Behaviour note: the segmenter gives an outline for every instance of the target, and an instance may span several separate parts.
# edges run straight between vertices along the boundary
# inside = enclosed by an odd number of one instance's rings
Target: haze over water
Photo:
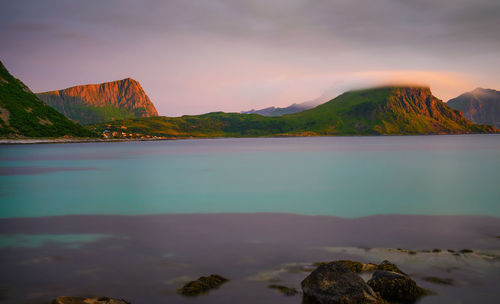
[[[359,137],[221,139],[145,142],[3,146],[0,152],[0,217],[32,217],[77,214],[105,214],[128,215],[176,213],[225,213],[270,212],[357,217],[379,214],[500,215],[498,179],[500,181],[500,135],[469,135],[465,136]]]

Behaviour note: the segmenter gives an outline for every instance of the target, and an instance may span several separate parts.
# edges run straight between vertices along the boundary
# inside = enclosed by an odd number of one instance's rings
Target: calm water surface
[[[300,282],[314,269],[313,262],[347,259],[378,263],[385,259],[395,262],[423,287],[435,291],[436,295],[423,298],[418,304],[464,303],[495,303],[500,296],[500,135],[466,136],[364,137],[225,139],[146,142],[0,146],[0,302],[7,304],[43,304],[60,295],[85,296],[108,296],[126,299],[135,304],[182,303],[301,304],[301,295],[285,296],[267,287],[271,283],[300,289]],[[218,289],[197,298],[185,298],[175,291],[186,282],[211,273],[221,274],[231,280]],[[429,276],[452,279],[454,285],[437,285],[424,280]],[[463,248],[473,249],[473,253],[457,254]],[[440,247],[440,252],[428,251]]]
[[[152,142],[65,144],[10,146],[0,146],[0,217],[29,217],[76,214],[117,214],[122,215],[188,213],[278,212],[311,215],[330,215],[342,217],[355,217],[379,214],[500,215],[500,135],[469,135],[463,136],[363,137],[285,138],[187,140]]]

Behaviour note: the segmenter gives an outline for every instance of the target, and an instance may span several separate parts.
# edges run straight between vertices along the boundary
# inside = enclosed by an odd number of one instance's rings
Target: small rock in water
[[[338,261],[321,265],[302,281],[301,285],[304,295],[304,301],[313,303],[316,302],[322,304],[377,304],[384,303],[372,289],[362,278],[351,270],[351,268],[342,261]]]
[[[293,296],[299,293],[299,291],[295,288],[287,287],[285,286],[272,284],[268,286],[269,288],[277,290],[284,294],[288,296]]]
[[[130,303],[122,299],[117,299],[106,297],[92,297],[94,298],[86,297],[72,297],[62,296],[55,299],[50,303],[55,304],[130,304]]]
[[[213,274],[207,277],[203,276],[194,281],[186,283],[183,287],[178,290],[179,293],[186,296],[195,296],[206,292],[212,289],[216,288],[229,280],[217,274]]]
[[[372,277],[368,282],[368,284],[372,289],[380,294],[382,298],[390,302],[395,302],[412,303],[425,294],[425,290],[421,288],[409,277],[401,272],[397,272],[384,270],[376,270]]]
[[[449,278],[444,278],[434,277],[430,276],[432,277],[424,277],[423,280],[433,283],[437,284],[446,285],[453,285],[454,281],[453,279]]]

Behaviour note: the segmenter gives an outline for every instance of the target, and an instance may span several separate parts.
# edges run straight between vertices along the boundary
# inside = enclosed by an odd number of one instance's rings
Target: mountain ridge
[[[188,115],[180,117],[160,117],[133,119],[99,125],[95,128],[100,131],[117,129],[122,126],[131,132],[161,136],[184,137],[229,137],[279,136],[332,135],[398,135],[443,134],[495,133],[499,131],[491,126],[475,124],[466,119],[460,111],[449,108],[445,103],[433,96],[429,88],[423,87],[380,87],[363,90],[350,91],[314,108],[297,113],[280,116],[264,116],[256,114],[246,114],[217,112],[200,115]]]
[[[292,114],[296,113],[313,108],[329,100],[329,99],[325,97],[325,93],[322,96],[315,99],[299,103],[294,103],[286,107],[277,107],[273,106],[264,108],[258,110],[254,109],[247,111],[243,111],[239,113],[243,114],[258,114],[264,116],[280,116],[288,114]]]
[[[467,118],[477,123],[491,124],[500,129],[500,91],[492,89],[478,88],[477,88],[472,91],[464,93],[448,101],[447,104],[453,108],[462,111]]]
[[[129,77],[124,79],[96,84],[78,85],[64,89],[37,93],[37,96],[45,102],[72,120],[85,124],[99,123],[107,121],[124,119],[134,117],[149,117],[158,116],[158,112],[138,81]]]
[[[241,112],[241,114],[258,114],[264,116],[280,116],[288,114],[292,114],[296,113],[313,108],[321,103],[315,103],[316,100],[300,103],[294,103],[286,107],[277,107],[273,106],[257,110],[253,109],[248,111]]]

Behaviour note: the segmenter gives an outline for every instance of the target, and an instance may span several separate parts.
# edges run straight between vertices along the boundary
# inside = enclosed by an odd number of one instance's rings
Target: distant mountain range
[[[373,135],[384,134],[391,135],[493,133],[499,131],[491,126],[475,124],[465,118],[461,112],[450,108],[445,103],[433,96],[429,88],[423,87],[382,87],[370,89],[347,92],[330,101],[311,109],[296,113],[277,117],[270,117],[254,114],[227,113],[219,112],[200,115],[176,117],[159,117],[130,119],[95,126],[98,131],[113,131],[125,127],[129,132],[174,137],[241,137],[264,136],[296,136],[319,135]]]
[[[478,89],[449,101],[449,105],[434,97],[428,87],[392,86],[350,91],[324,103],[319,99],[283,108],[262,109],[250,114],[216,112],[207,114],[177,117],[159,117],[154,106],[138,82],[130,78],[101,84],[78,86],[63,90],[34,94],[20,81],[14,78],[0,62],[0,137],[58,137],[62,136],[83,137],[98,136],[93,130],[110,137],[146,137],[154,136],[177,137],[240,137],[273,136],[359,135],[459,134],[476,133],[496,133],[500,131],[492,126],[472,123],[463,113],[450,107],[457,107],[472,119],[482,123],[498,123],[498,91]],[[58,111],[75,121],[91,125],[85,128],[69,120]],[[53,106],[57,111],[43,102],[38,96]]]
[[[136,117],[148,117],[159,116],[153,104],[142,88],[138,81],[126,77],[126,79],[98,84],[82,85],[56,91],[37,93],[38,97],[67,117],[82,124],[90,124]]]
[[[248,111],[240,112],[243,114],[258,114],[264,116],[281,116],[287,114],[292,114],[300,112],[306,110],[311,109],[329,100],[329,99],[323,96],[316,99],[300,103],[295,103],[287,107],[273,107],[275,106],[265,108],[258,110],[253,109]]]
[[[0,61],[0,137],[60,137],[64,136],[77,137],[97,137],[97,134],[71,121],[54,109],[43,102],[34,94],[29,89],[25,84],[11,75],[5,67]]]
[[[500,91],[490,89],[476,88],[475,90],[468,92],[448,101],[447,104],[452,108],[462,111],[467,118],[476,123],[493,125],[498,128],[500,128]]]

